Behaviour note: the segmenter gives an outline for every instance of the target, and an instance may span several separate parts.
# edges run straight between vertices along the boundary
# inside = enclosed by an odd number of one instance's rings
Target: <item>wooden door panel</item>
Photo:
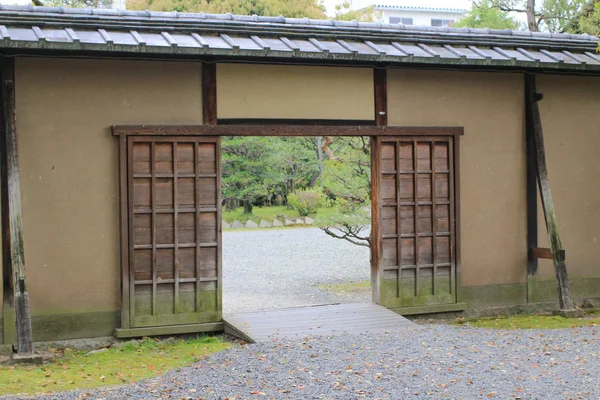
[[[456,303],[456,265],[453,252],[454,240],[453,145],[451,137],[383,137],[380,143],[380,202],[381,206],[379,226],[382,237],[380,276],[381,274],[380,303],[391,308]]]
[[[130,257],[128,266],[130,289],[129,306],[131,327],[148,327],[221,321],[220,190],[219,139],[215,137],[151,137],[138,136],[128,138],[128,195]]]

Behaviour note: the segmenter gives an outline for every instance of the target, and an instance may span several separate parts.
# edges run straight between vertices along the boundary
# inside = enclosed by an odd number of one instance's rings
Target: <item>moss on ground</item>
[[[318,286],[318,288],[331,292],[339,294],[360,292],[371,289],[371,284],[370,280],[363,280],[365,281],[353,282],[349,282],[329,284],[323,284]]]
[[[162,340],[146,338],[140,341],[129,341],[119,348],[112,348],[97,352],[89,353],[67,349],[53,350],[57,356],[51,361],[41,366],[0,366],[0,395],[39,395],[51,392],[92,388],[101,386],[131,383],[141,379],[163,374],[172,369],[189,365],[210,354],[230,348],[231,344],[219,337],[211,336],[199,336],[192,339],[174,339]]]
[[[561,329],[600,325],[600,311],[589,312],[584,318],[565,318],[560,316],[550,315],[525,315],[505,316],[478,318],[462,318],[457,320],[456,323],[461,324],[467,324],[473,327],[499,329]]]

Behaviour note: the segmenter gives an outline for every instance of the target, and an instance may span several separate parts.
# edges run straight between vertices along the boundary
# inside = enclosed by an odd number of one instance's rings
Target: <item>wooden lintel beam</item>
[[[550,248],[540,248],[536,247],[530,249],[530,257],[534,259],[548,259],[553,260],[552,251]],[[566,252],[564,249],[560,249],[558,253],[559,253],[559,258],[562,262],[566,260]]]
[[[526,106],[528,109],[528,114],[533,131],[533,144],[536,161],[537,178],[544,214],[555,272],[556,277],[560,309],[564,311],[570,311],[574,310],[574,306],[571,295],[568,279],[567,267],[564,258],[561,260],[561,252],[563,248],[559,233],[558,224],[553,201],[547,167],[543,132],[538,102],[542,97],[537,93],[536,79],[535,74],[525,74],[525,82],[527,90],[527,99]]]
[[[23,235],[18,143],[15,106],[14,58],[2,58],[1,63],[2,119],[1,130],[2,141],[5,147],[1,167],[6,169],[5,177],[7,181],[3,186],[7,189],[7,202],[2,204],[3,221],[9,221],[4,233],[8,237],[10,261],[13,284],[14,306],[16,319],[17,349],[20,354],[33,354],[33,345],[28,293],[25,283],[25,269]]]
[[[390,126],[366,126],[344,125],[272,125],[258,124],[256,125],[205,125],[183,126],[113,126],[113,134],[118,136],[122,133],[129,135],[197,135],[222,136],[321,136],[325,135],[330,136],[383,136],[406,135],[414,136],[423,135],[428,136],[463,135],[463,127],[412,127]]]

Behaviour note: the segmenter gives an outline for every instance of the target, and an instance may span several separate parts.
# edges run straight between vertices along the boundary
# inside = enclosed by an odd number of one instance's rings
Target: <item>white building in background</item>
[[[112,2],[110,8],[114,9],[118,9],[125,10],[126,8],[126,0],[112,0]]]
[[[375,10],[382,14],[382,22],[387,23],[396,24],[401,23],[405,25],[440,26],[450,26],[468,12],[470,8],[469,2],[458,0],[438,0],[420,1],[416,0],[410,1],[405,0],[403,1],[389,1],[384,4],[373,3]]]

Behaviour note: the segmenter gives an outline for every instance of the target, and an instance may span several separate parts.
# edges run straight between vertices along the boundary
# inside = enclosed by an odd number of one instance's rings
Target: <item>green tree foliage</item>
[[[320,228],[331,236],[344,239],[356,244],[366,246],[370,245],[369,229],[370,221],[369,207],[370,203],[370,148],[368,138],[355,137],[351,138],[326,138],[264,137],[224,137],[222,141],[222,192],[225,199],[249,200],[256,204],[272,204],[277,197],[304,215],[312,214],[317,207],[334,205],[338,211],[325,213],[327,217],[317,217],[316,221]]]
[[[577,33],[579,34],[586,33],[591,35],[600,36],[600,1],[593,0],[589,2],[572,22],[568,27],[568,31],[572,33]]]
[[[325,7],[316,0],[298,0],[292,1],[270,0],[128,0],[127,5],[128,9],[137,10],[168,11],[191,12],[222,13],[229,13],[243,15],[277,16],[282,15],[286,17],[295,18],[307,17],[311,18],[320,19],[325,18]]]
[[[370,247],[370,199],[371,195],[370,154],[370,145],[368,137],[353,137],[351,138],[336,138],[330,147],[336,158],[324,161],[324,170],[321,182],[324,189],[335,201],[339,212],[331,216],[317,219],[319,226],[324,232],[333,237],[346,240],[354,244]]]
[[[357,10],[353,9],[353,5],[351,0],[344,0],[335,6],[335,18],[336,20],[366,22],[372,22],[380,19],[382,15],[374,9],[374,6],[370,6]]]
[[[534,31],[547,30],[551,32],[563,32],[567,30],[572,20],[578,16],[589,0],[489,0],[490,7],[506,12],[524,13],[527,18],[527,29]],[[484,0],[474,0],[474,5],[479,6]]]
[[[60,6],[72,8],[97,8],[108,7],[112,4],[112,0],[45,0],[47,1],[39,0],[32,0],[32,3],[37,6]]]
[[[222,141],[222,192],[224,198],[247,199],[260,204],[272,202],[275,197],[285,198],[297,188],[303,188],[308,186],[314,173],[319,169],[313,149],[303,145],[303,138],[267,137],[224,137]]]
[[[484,0],[478,3],[474,3],[470,12],[452,25],[455,27],[485,28],[498,29],[518,29],[519,25],[509,14],[508,12],[492,7],[490,0]]]

